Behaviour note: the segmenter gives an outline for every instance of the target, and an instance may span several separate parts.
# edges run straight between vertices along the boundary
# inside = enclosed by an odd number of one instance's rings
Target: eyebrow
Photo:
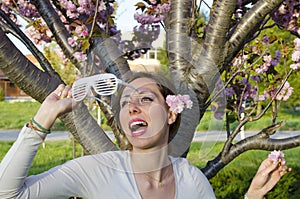
[[[156,96],[157,98],[157,94],[151,90],[149,89],[144,89],[140,91],[138,89],[139,92],[136,94],[141,94],[150,93]],[[126,93],[120,97],[123,98],[130,97],[132,93],[129,94]]]

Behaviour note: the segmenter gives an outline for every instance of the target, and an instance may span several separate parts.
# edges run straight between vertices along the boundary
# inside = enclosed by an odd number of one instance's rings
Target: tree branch
[[[12,29],[12,31],[11,33],[19,39],[30,51],[38,61],[41,66],[44,70],[45,72],[49,72],[53,77],[61,79],[60,78],[60,77],[57,73],[52,67],[51,65],[45,57],[36,47],[33,43],[20,29],[1,9],[0,11],[0,15],[7,23]]]
[[[68,39],[70,36],[69,32],[66,29],[60,18],[54,9],[49,0],[42,0],[44,1],[36,0],[32,0],[31,3],[34,4],[39,13],[44,20],[54,36],[56,40],[56,41],[61,48],[64,53],[78,69],[83,68],[83,63],[79,62],[73,55],[74,55],[74,50],[68,43]]]
[[[253,35],[258,29],[260,25],[265,18],[266,15],[270,13],[273,9],[280,5],[283,1],[284,0],[260,0],[251,8],[250,9],[241,20],[234,30],[228,35],[229,39],[227,43],[228,47],[228,51],[226,55],[226,59],[224,65],[227,65],[236,55],[243,47],[248,38],[253,36]]]
[[[207,28],[206,35],[203,44],[203,48],[201,54],[209,59],[214,61],[218,68],[220,68],[221,64],[225,58],[226,54],[226,48],[227,35],[229,30],[229,26],[231,22],[231,19],[237,4],[237,0],[225,0],[221,1],[215,1],[215,5],[209,22]]]
[[[208,179],[214,177],[217,173],[219,171],[230,162],[235,158],[244,152],[250,150],[258,149],[271,151],[274,150],[282,150],[300,146],[300,136],[296,136],[288,138],[280,139],[273,139],[269,136],[275,134],[278,129],[285,124],[285,122],[281,122],[266,128],[257,134],[246,138],[242,140],[235,144],[231,144],[229,149],[223,148],[222,152],[214,159],[208,162],[206,166],[201,169]]]
[[[187,81],[190,67],[192,67],[191,63],[192,59],[191,54],[191,43],[189,35],[191,26],[190,25],[190,21],[192,12],[191,8],[193,4],[192,0],[171,0],[171,7],[166,21],[167,33],[167,50],[169,61],[170,75],[174,83],[177,90],[180,94],[189,94],[194,104],[193,105],[195,108],[184,111],[181,118],[181,124],[176,135],[172,140],[169,145],[169,153],[174,156],[186,156],[194,135],[195,130],[199,122],[200,118],[200,111],[198,107],[198,101],[195,92],[191,88]]]

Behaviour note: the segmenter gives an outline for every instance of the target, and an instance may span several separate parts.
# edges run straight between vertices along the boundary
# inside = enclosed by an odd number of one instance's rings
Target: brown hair
[[[151,79],[155,81],[164,99],[166,99],[167,95],[176,95],[177,93],[176,89],[173,83],[168,79],[160,74],[156,73],[142,72],[133,72],[128,75],[124,75],[122,80],[128,83],[129,83],[139,78],[147,78]],[[114,100],[113,107],[114,114],[118,124],[120,126],[119,114],[120,112],[120,99],[123,91],[125,87],[124,86],[120,86],[118,90],[118,94]],[[169,130],[169,142],[174,138],[180,125],[181,119],[181,114],[177,114],[177,117],[174,123],[171,124]]]

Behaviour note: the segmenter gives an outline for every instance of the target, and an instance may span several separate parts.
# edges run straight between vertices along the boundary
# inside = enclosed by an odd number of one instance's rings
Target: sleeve
[[[192,171],[195,175],[194,174],[195,179],[195,183],[197,183],[198,190],[199,195],[201,195],[200,199],[201,198],[214,199],[216,198],[212,187],[206,176],[197,168],[195,167],[192,168],[193,171]]]
[[[76,173],[73,169],[77,166],[69,167],[70,163],[65,165],[56,167],[39,175],[27,177],[28,171],[39,147],[43,140],[38,132],[24,126],[15,142],[3,159],[0,165],[0,198],[65,198],[82,195],[85,193],[83,186],[80,186],[80,179],[77,179]],[[76,190],[76,185],[82,188]]]
[[[178,198],[183,198],[196,199],[201,198],[210,199],[214,199],[216,198],[212,187],[205,175],[196,167],[190,164],[190,163],[187,159],[181,158],[180,157],[181,162],[178,167],[178,178],[177,176],[180,186],[181,190]]]

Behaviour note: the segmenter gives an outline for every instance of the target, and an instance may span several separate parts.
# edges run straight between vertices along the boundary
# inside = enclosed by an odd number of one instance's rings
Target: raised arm
[[[65,86],[61,84],[62,85],[59,85],[55,91],[54,91],[45,99],[40,108],[34,117],[34,120],[44,128],[49,130],[52,126],[57,118],[59,116],[67,112],[70,112],[72,108],[72,104],[74,104],[74,101],[72,100],[71,87],[69,86]]]
[[[59,85],[55,91],[54,91],[47,97],[34,117],[34,122],[30,124],[28,129],[28,124],[23,128],[18,137],[18,138],[1,162],[0,167],[0,198],[15,198],[27,188],[25,184],[28,172],[29,169],[39,147],[46,135],[43,131],[47,131],[51,128],[55,121],[58,116],[69,111],[71,111],[73,102],[69,86]]]

